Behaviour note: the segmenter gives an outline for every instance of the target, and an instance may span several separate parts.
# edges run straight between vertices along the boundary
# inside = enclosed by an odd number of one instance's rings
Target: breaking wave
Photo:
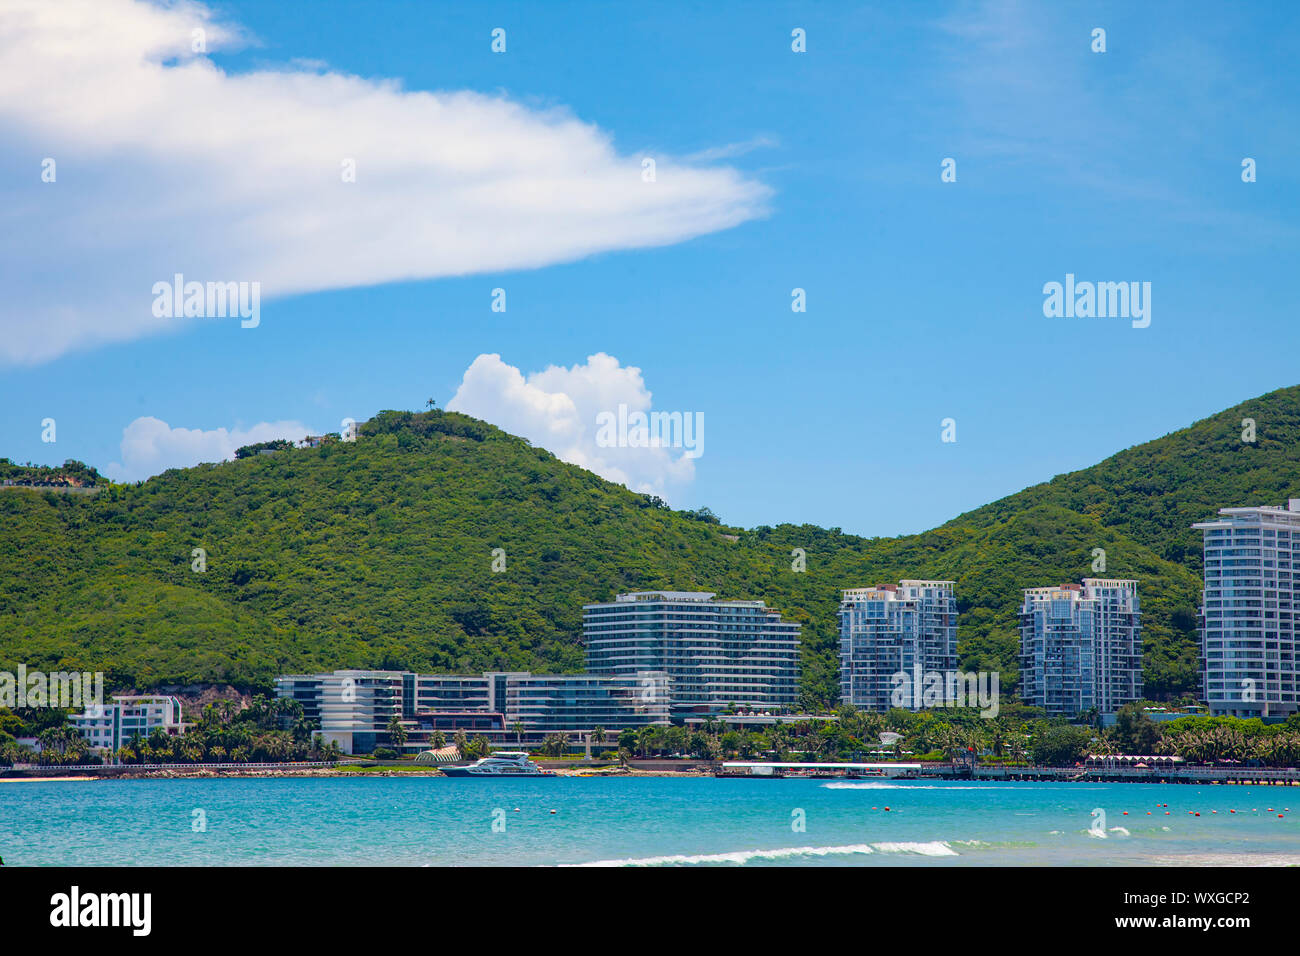
[[[713,865],[744,865],[757,861],[797,859],[803,857],[849,856],[877,853],[907,853],[928,856],[958,856],[957,852],[945,841],[926,842],[891,842],[818,847],[799,847],[746,850],[712,854],[680,855],[604,860],[571,865],[585,867],[639,867]]]

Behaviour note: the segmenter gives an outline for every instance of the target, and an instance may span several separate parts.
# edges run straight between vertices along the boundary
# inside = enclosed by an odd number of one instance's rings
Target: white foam
[[[946,841],[896,842],[818,847],[800,847],[746,850],[712,854],[682,855],[606,860],[572,865],[587,867],[681,866],[720,864],[743,865],[756,860],[776,860],[803,857],[817,857],[879,853],[900,853],[939,857],[959,855]]]
[[[876,843],[871,845],[881,853],[895,852],[900,853],[911,853],[928,856],[955,856],[959,854],[946,842],[941,841],[923,842]]]
[[[872,846],[865,844],[819,847],[801,847],[747,850],[713,854],[679,855],[594,861],[574,866],[595,867],[659,866],[724,864],[743,865],[754,860],[783,859],[805,856],[814,857],[838,855],[858,855],[874,853]]]

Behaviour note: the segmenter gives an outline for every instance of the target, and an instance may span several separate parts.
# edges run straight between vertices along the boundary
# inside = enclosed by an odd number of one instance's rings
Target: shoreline
[[[281,778],[285,779],[304,778],[442,778],[447,776],[437,769],[419,770],[374,768],[349,770],[320,768],[239,770],[194,768],[109,773],[70,776],[43,775],[21,776],[0,776],[0,783],[35,782],[84,782],[130,780],[257,779]],[[606,777],[675,778],[713,778],[713,773],[694,771],[638,770],[606,771],[595,769],[575,769],[564,768],[554,770],[555,776],[586,778]]]
[[[868,777],[794,775],[761,777],[745,775],[722,775],[696,768],[677,770],[661,769],[567,767],[554,769],[555,776],[574,778],[655,778],[710,779],[847,781],[857,783],[996,784],[1105,784],[1118,783],[1213,786],[1284,787],[1300,786],[1298,781],[1159,779],[1116,779],[1086,778],[1062,780],[981,778],[926,776]],[[92,782],[126,780],[272,779],[413,778],[425,779],[447,777],[440,769],[370,768],[343,769],[314,767],[308,768],[261,768],[242,770],[226,768],[179,767],[133,772],[127,770],[108,773],[65,775],[0,775],[0,783],[69,782]]]

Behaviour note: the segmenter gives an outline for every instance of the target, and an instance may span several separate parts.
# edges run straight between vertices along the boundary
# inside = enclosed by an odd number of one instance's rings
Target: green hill
[[[678,512],[582,470],[485,423],[454,413],[383,412],[362,427],[359,441],[257,454],[232,462],[171,471],[138,485],[102,485],[94,497],[28,489],[0,491],[0,668],[104,670],[116,687],[205,682],[264,688],[279,673],[350,666],[467,672],[499,668],[562,671],[582,668],[581,604],[631,589],[668,587],[763,599],[804,624],[804,690],[809,705],[833,701],[837,692],[837,614],[839,589],[914,577],[950,578],[958,582],[962,667],[1002,671],[1004,687],[1015,685],[1019,589],[1089,576],[1095,547],[1107,550],[1106,576],[1137,576],[1145,614],[1147,687],[1151,696],[1195,690],[1198,538],[1187,526],[1227,504],[1275,503],[1300,494],[1300,387],[1274,392],[1094,466],[1035,486],[916,536],[868,539],[812,526],[729,528],[706,513]],[[1240,441],[1244,417],[1258,421],[1258,443]],[[807,572],[791,571],[793,548],[807,551]],[[506,571],[492,572],[494,548],[505,549]],[[195,548],[206,551],[206,572],[191,570]],[[4,461],[6,478],[24,471]]]

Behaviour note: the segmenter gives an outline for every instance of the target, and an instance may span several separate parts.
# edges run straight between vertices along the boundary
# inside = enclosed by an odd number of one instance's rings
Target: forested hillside
[[[138,485],[102,485],[95,497],[13,488],[0,493],[0,668],[104,670],[119,688],[212,682],[263,689],[277,673],[349,666],[471,672],[492,668],[562,671],[582,668],[581,605],[625,590],[655,587],[715,591],[725,598],[761,598],[804,624],[804,689],[808,705],[832,703],[835,696],[838,590],[923,576],[957,580],[963,667],[1001,670],[1004,688],[1014,685],[1019,590],[1090,576],[1093,548],[1105,548],[1108,576],[1137,576],[1144,609],[1148,693],[1173,694],[1196,688],[1195,612],[1199,586],[1199,542],[1188,526],[1223,505],[1277,503],[1300,494],[1300,387],[1271,393],[1096,465],[1009,496],[920,535],[871,540],[807,525],[731,529],[705,513],[678,512],[585,471],[484,423],[452,412],[384,412],[362,426],[359,440],[252,455],[236,461],[171,471]],[[1257,420],[1257,443],[1240,440],[1245,417]],[[794,548],[807,552],[807,571],[792,571]],[[505,571],[493,572],[495,548],[505,551]],[[197,548],[205,553],[206,570],[194,571]],[[24,470],[5,462],[6,478]]]

